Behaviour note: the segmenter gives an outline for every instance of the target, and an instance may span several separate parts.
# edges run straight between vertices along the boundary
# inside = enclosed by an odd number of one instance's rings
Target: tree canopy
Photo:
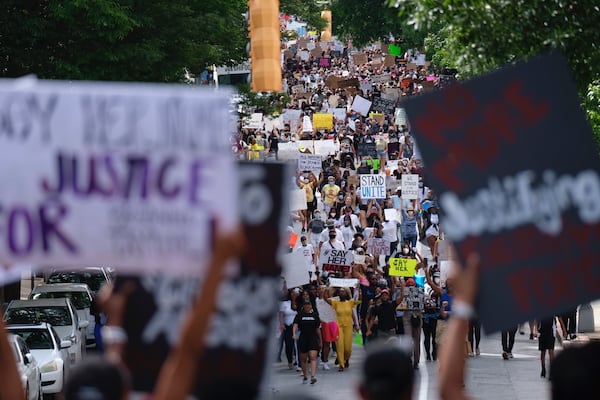
[[[247,27],[243,14],[247,8],[246,0],[168,0],[144,1],[122,0],[51,0],[38,1],[4,0],[0,9],[0,77],[13,77],[32,74],[44,79],[77,79],[168,82],[181,81],[187,68],[192,72],[201,72],[208,64],[231,65],[246,58]]]

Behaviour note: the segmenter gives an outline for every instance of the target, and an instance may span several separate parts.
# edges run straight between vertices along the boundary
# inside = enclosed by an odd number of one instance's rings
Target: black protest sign
[[[394,100],[390,100],[379,97],[374,97],[373,100],[371,107],[371,110],[374,111],[390,114],[394,114],[396,102]]]
[[[427,167],[428,181],[438,194],[442,213],[441,228],[456,245],[461,260],[474,251],[481,256],[479,314],[487,331],[492,332],[513,326],[520,321],[549,316],[600,297],[600,203],[599,159],[591,130],[586,121],[565,60],[559,53],[531,58],[529,62],[506,68],[495,73],[436,92],[428,93],[405,102],[405,108]]]
[[[375,143],[357,143],[357,148],[359,156],[363,157],[367,157],[369,156],[373,158],[378,158],[378,156]]]
[[[283,189],[287,166],[280,164],[239,163],[240,185],[239,208],[244,228],[248,251],[240,261],[239,274],[223,282],[218,294],[217,309],[212,318],[211,325],[205,339],[206,348],[200,359],[194,392],[198,398],[226,398],[235,393],[241,398],[255,398],[262,380],[272,320],[278,309],[281,269],[275,257],[281,244],[281,226],[287,206]],[[133,281],[137,289],[129,296],[124,318],[124,325],[128,338],[124,360],[131,372],[134,391],[152,392],[161,367],[177,340],[183,318],[201,286],[202,278],[192,279],[165,275],[160,276],[126,277],[120,276],[115,284],[116,290],[128,281]]]

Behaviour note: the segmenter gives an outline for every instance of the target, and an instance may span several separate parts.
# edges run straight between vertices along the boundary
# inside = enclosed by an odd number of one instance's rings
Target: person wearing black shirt
[[[371,320],[368,324],[367,336],[371,336],[371,327],[373,318],[377,318],[378,322],[378,336],[382,339],[386,339],[395,336],[397,324],[396,315],[396,305],[390,301],[390,293],[388,289],[381,290],[381,303],[374,306],[371,316],[372,316]]]
[[[278,160],[278,144],[280,137],[278,128],[274,128],[271,132],[267,139],[268,143],[268,150],[269,156],[274,156],[275,159]]]
[[[294,320],[293,329],[293,339],[298,341],[298,350],[300,354],[300,359],[303,376],[303,383],[308,383],[307,372],[307,361],[310,361],[311,377],[311,384],[316,383],[317,359],[318,352],[321,348],[321,332],[320,327],[321,323],[318,314],[314,311],[313,306],[311,301],[307,299],[303,303],[301,311],[297,315]],[[300,336],[297,335],[300,330]]]

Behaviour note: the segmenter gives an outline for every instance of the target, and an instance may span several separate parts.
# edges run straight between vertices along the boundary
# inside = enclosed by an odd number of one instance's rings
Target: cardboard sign
[[[385,255],[390,256],[390,242],[382,238],[368,238],[367,243],[368,241],[368,248],[367,250],[369,254],[380,255]]]
[[[385,122],[385,114],[381,113],[369,113],[369,118],[370,118],[374,119],[377,123],[382,124]]]
[[[322,158],[320,155],[306,154],[300,154],[298,160],[298,171],[311,171],[318,177],[320,172],[322,168]]]
[[[378,156],[375,143],[358,143],[357,146],[357,150],[360,157],[367,157],[378,158]]]
[[[386,87],[382,89],[381,98],[387,100],[388,100],[396,102],[400,95],[400,90],[397,88],[392,88]]]
[[[290,211],[306,210],[307,206],[306,193],[304,189],[295,189],[290,191],[289,200]]]
[[[417,199],[419,196],[419,174],[402,174],[401,177],[402,199]]]
[[[334,75],[329,75],[325,80],[325,86],[330,88],[332,89],[336,89],[340,87],[337,82],[343,78],[338,77]]]
[[[455,244],[462,260],[475,250],[481,257],[479,314],[487,333],[514,326],[519,321],[551,316],[600,297],[598,266],[600,262],[600,163],[592,132],[580,107],[580,101],[566,62],[560,54],[554,54],[531,58],[528,63],[522,63],[444,90],[425,94],[405,103],[406,110],[415,132],[419,132],[418,143],[429,172],[428,181],[438,194],[444,232]],[[568,140],[549,140],[563,135],[568,131]],[[497,306],[501,296],[502,308]],[[435,108],[435,119],[430,119]]]
[[[300,38],[298,39],[297,40],[297,44],[298,48],[302,49],[306,49],[309,42],[309,40],[305,38]]]
[[[367,116],[369,111],[371,107],[371,101],[368,100],[358,95],[354,98],[351,109],[356,111],[363,116]]]
[[[354,187],[357,187],[359,184],[359,176],[357,175],[349,175],[347,181],[349,186],[350,185],[354,185]]]
[[[294,52],[290,50],[286,50],[283,52],[284,58],[286,60],[294,57]]]
[[[351,279],[334,278],[330,278],[328,279],[329,283],[329,287],[358,287],[359,281],[358,279],[350,278]]]
[[[395,65],[396,57],[395,55],[389,54],[385,56],[383,64],[386,67],[391,67]]]
[[[191,90],[179,86],[108,83],[55,82],[39,80],[27,86],[18,85],[11,79],[0,81],[0,193],[0,250],[3,266],[0,270],[0,283],[13,279],[20,266],[50,265],[69,268],[85,265],[109,265],[123,272],[141,272],[163,270],[166,264],[173,273],[197,274],[202,272],[210,255],[210,246],[206,238],[213,216],[224,216],[223,224],[231,227],[235,222],[236,175],[229,141],[232,125],[228,115],[230,92]],[[223,199],[214,197],[214,189],[224,180],[232,183],[222,188]]]
[[[361,198],[366,199],[381,199],[386,197],[386,190],[385,177],[384,175],[368,174],[359,175],[360,183],[360,192]]]
[[[333,129],[333,114],[325,113],[316,113],[314,114],[313,115],[313,128],[316,129],[326,129],[328,130]]]
[[[319,263],[323,271],[338,272],[349,272],[353,261],[353,254],[351,250],[335,250],[324,248],[322,248],[320,254],[319,259]]]
[[[360,53],[352,55],[352,58],[355,65],[363,65],[368,63],[368,58],[366,54],[364,53]]]
[[[316,58],[320,58],[322,56],[323,52],[320,48],[315,48],[310,51],[311,56],[316,59]]]
[[[412,277],[415,275],[416,271],[417,260],[410,258],[390,258],[389,261],[390,268],[389,273],[390,276],[395,276]]]
[[[306,90],[303,84],[299,84],[297,85],[293,85],[291,89],[293,94],[297,94],[306,92]]]
[[[280,222],[288,210],[283,191],[289,172],[283,164],[249,163],[240,163],[239,172],[241,178],[239,204],[233,206],[240,210],[245,237],[249,248],[260,248],[261,252],[250,252],[239,261],[236,275],[224,280],[217,295],[217,304],[205,342],[206,349],[198,363],[199,368],[193,392],[196,398],[212,398],[211,393],[222,393],[222,379],[246,392],[237,393],[243,398],[254,398],[264,374],[271,333],[270,327],[279,307],[278,295],[281,282],[281,268],[278,256],[283,240],[280,230]],[[133,390],[147,393],[153,391],[160,369],[171,349],[178,342],[180,329],[186,313],[202,285],[202,279],[192,279],[153,274],[145,274],[140,277],[118,276],[115,285],[116,291],[129,281],[133,283],[134,291],[128,298],[123,320],[128,339],[123,359],[131,375]],[[235,324],[236,312],[253,312],[252,326]],[[231,369],[231,362],[247,365],[248,370]],[[261,310],[249,310],[257,303],[261,304]],[[226,293],[237,293],[240,297],[233,298]]]
[[[402,51],[401,50],[400,46],[398,46],[394,44],[389,44],[388,49],[388,55],[395,56],[401,56]]]
[[[408,71],[409,70],[417,70],[418,68],[417,64],[413,63],[407,63],[406,67]]]
[[[360,82],[359,82],[358,78],[349,78],[345,79],[339,79],[337,83],[338,87],[341,88],[356,88],[360,86]]]

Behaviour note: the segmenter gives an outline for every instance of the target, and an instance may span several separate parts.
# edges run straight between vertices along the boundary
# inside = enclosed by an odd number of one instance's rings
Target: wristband
[[[101,330],[101,334],[103,342],[109,344],[122,344],[127,343],[127,334],[123,328],[118,326],[104,326]]]
[[[474,318],[476,315],[475,311],[472,305],[460,300],[453,300],[451,308],[451,316],[455,318],[459,318],[468,320]]]

